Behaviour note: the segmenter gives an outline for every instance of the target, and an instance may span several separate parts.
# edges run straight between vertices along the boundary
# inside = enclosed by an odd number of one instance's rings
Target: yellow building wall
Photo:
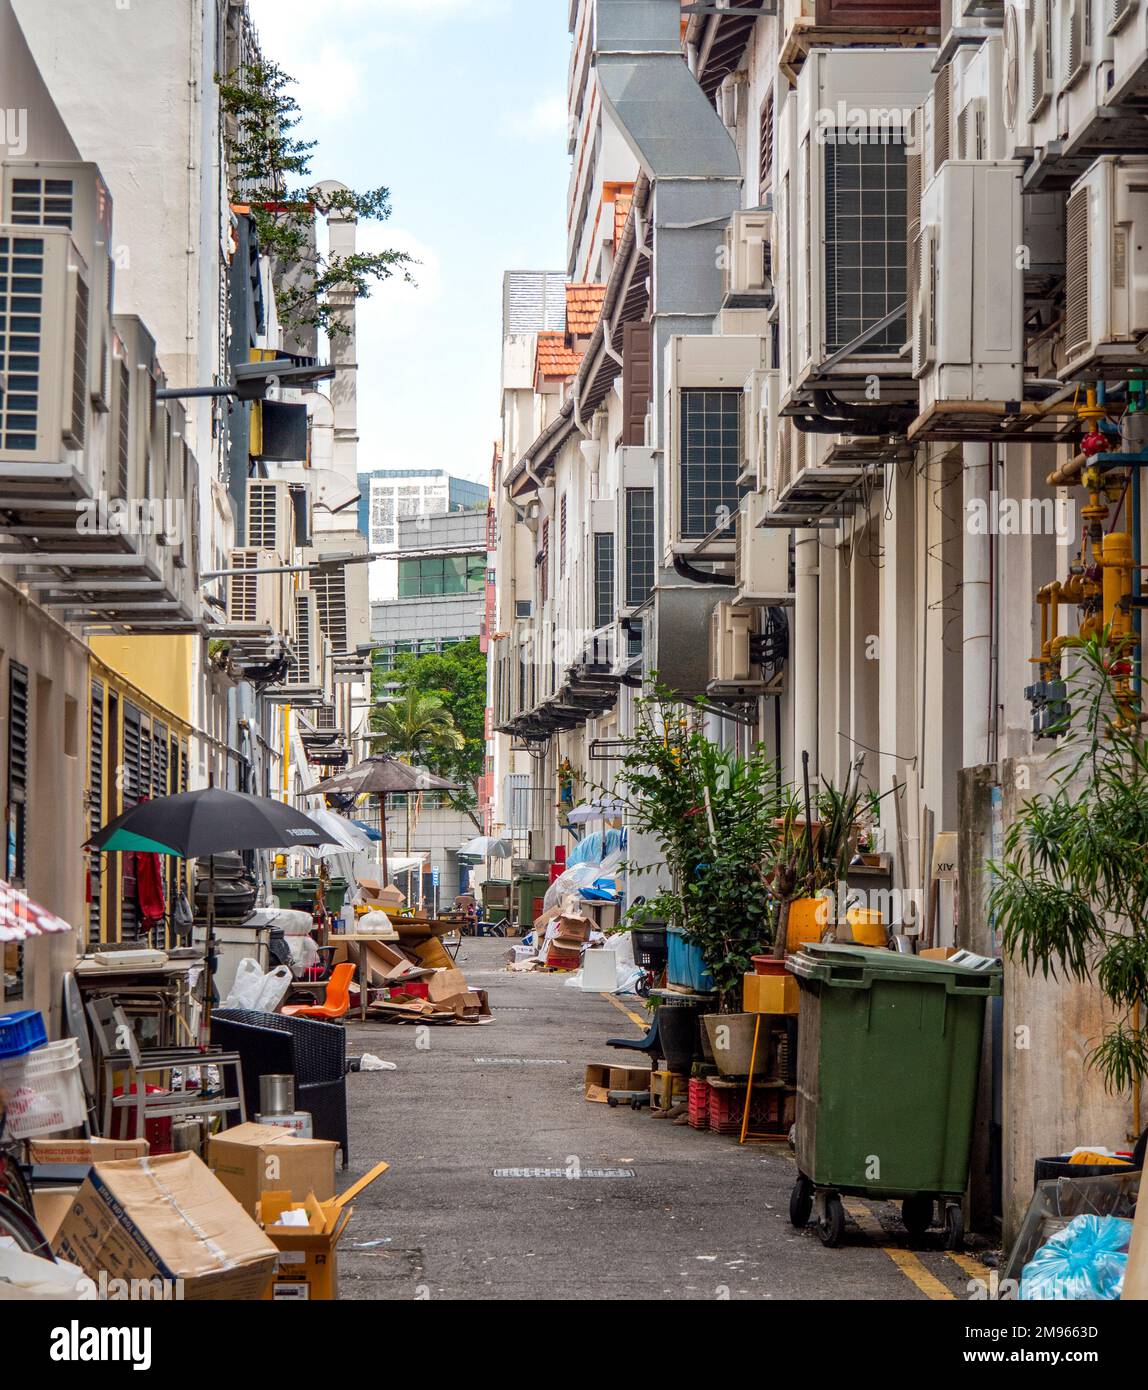
[[[90,641],[91,652],[99,661],[119,674],[163,709],[188,724],[192,723],[193,634],[181,635],[93,636]]]

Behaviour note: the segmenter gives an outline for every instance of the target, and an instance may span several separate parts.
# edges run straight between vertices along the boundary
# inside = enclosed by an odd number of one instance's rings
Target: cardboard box
[[[58,1230],[74,1199],[81,1189],[77,1186],[39,1188],[32,1194],[35,1220],[49,1243],[53,1241]]]
[[[358,889],[356,896],[358,903],[379,908],[388,912],[405,907],[405,898],[401,891],[393,884],[383,885],[381,879],[361,877],[357,879]]]
[[[410,946],[410,951],[417,959],[421,966],[433,969],[450,969],[454,967],[454,961],[437,936],[431,936],[426,939]]]
[[[796,977],[787,972],[783,975],[759,975],[750,972],[743,976],[743,1010],[748,1013],[785,1014],[798,1014],[800,991]]]
[[[452,966],[434,973],[428,980],[428,997],[431,1002],[439,1002],[465,993],[468,988],[466,979],[462,971]]]
[[[580,913],[563,913],[558,920],[558,925],[554,939],[570,943],[582,944],[588,941],[592,930],[596,929],[595,925],[590,918]]]
[[[587,1100],[605,1103],[611,1090],[620,1091],[648,1091],[651,1083],[651,1071],[649,1067],[628,1067],[611,1064],[587,1064],[584,1083],[584,1095]]]
[[[262,1192],[266,1190],[287,1190],[298,1200],[312,1191],[320,1201],[329,1200],[336,1192],[335,1156],[339,1146],[335,1141],[299,1138],[287,1127],[249,1122],[226,1130],[209,1139],[208,1165],[222,1184],[253,1217]]]
[[[289,1192],[264,1191],[258,1206],[258,1220],[278,1251],[275,1278],[266,1296],[276,1301],[329,1301],[338,1297],[336,1248],[353,1212],[352,1200],[387,1170],[389,1165],[383,1161],[340,1196],[322,1203],[311,1192],[301,1201],[293,1201]],[[286,1211],[303,1211],[308,1219],[305,1226],[278,1225]]]
[[[150,1151],[147,1139],[111,1139],[105,1138],[71,1139],[42,1138],[29,1140],[29,1162],[35,1165],[59,1165],[78,1166],[146,1157]]]
[[[945,961],[958,954],[958,948],[954,947],[939,947],[937,948],[928,948],[917,953],[920,958],[941,961]]]
[[[189,1300],[259,1299],[265,1295],[276,1265],[277,1249],[241,1205],[197,1156],[189,1152],[95,1165],[63,1219],[52,1245],[56,1255],[77,1265],[94,1280],[104,1271],[109,1279],[182,1281],[182,1296]]]

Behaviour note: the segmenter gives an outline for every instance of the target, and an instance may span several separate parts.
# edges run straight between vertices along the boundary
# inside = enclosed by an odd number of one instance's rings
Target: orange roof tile
[[[628,189],[620,190],[615,198],[614,209],[614,240],[616,248],[620,244],[625,226],[633,200],[633,187],[631,184]]]
[[[576,373],[583,354],[579,351],[568,347],[563,334],[556,332],[540,332],[537,337],[536,376],[552,380],[566,380]]]
[[[566,330],[568,338],[586,337],[592,335],[600,316],[606,288],[604,284],[567,284],[566,289]]]

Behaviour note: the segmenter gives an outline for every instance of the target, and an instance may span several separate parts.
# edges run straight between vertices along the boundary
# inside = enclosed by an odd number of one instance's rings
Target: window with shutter
[[[28,794],[30,783],[29,678],[27,668],[12,660],[9,665],[7,805],[6,820],[7,831],[4,856],[6,880],[15,885],[23,886],[26,877]]]
[[[88,821],[90,834],[96,833],[105,822],[104,807],[104,754],[105,750],[104,727],[104,687],[100,681],[92,681],[90,691],[89,737],[89,776]],[[92,853],[88,860],[90,891],[88,930],[88,941],[94,945],[100,942],[102,877],[104,856]]]
[[[764,202],[764,195],[772,185],[773,161],[773,130],[774,118],[773,95],[770,91],[762,105],[760,116],[759,183],[759,203]]]
[[[567,496],[563,495],[560,506],[559,547],[559,575],[564,577],[566,568],[567,526]]]

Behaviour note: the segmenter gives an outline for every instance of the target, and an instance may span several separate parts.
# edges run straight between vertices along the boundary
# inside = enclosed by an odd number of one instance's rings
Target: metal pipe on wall
[[[989,760],[993,718],[992,663],[992,524],[974,527],[969,523],[976,510],[986,519],[991,518],[992,485],[991,446],[986,443],[964,443],[963,448],[962,643],[963,731],[962,766],[972,768]]]
[[[820,537],[817,529],[802,529],[795,532],[795,570],[794,637],[791,661],[794,715],[794,763],[805,750],[809,752],[811,778],[817,779],[819,769],[818,745],[819,683],[819,581]]]

